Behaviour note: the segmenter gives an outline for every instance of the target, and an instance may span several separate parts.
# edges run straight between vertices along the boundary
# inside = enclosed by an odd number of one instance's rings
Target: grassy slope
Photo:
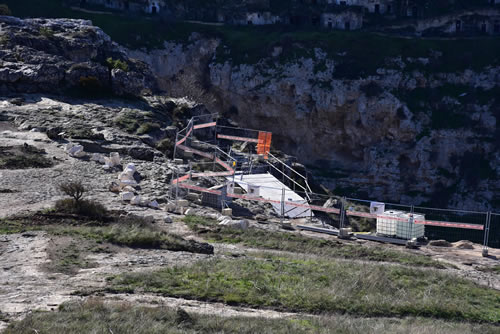
[[[217,259],[201,262],[185,267],[166,268],[155,272],[135,274],[125,274],[112,278],[110,283],[111,291],[124,292],[147,291],[171,296],[223,302],[229,304],[276,308],[292,311],[301,311],[315,313],[343,312],[366,316],[405,316],[409,315],[480,322],[500,323],[500,291],[480,287],[469,281],[431,270],[424,270],[395,266],[358,264],[332,260],[321,260],[304,257],[258,255],[253,258]]]
[[[191,215],[184,218],[184,222],[195,232],[200,236],[211,242],[229,243],[240,244],[250,247],[287,251],[302,254],[314,254],[320,256],[333,257],[351,259],[358,259],[370,261],[380,261],[393,262],[407,265],[440,268],[446,268],[445,264],[434,260],[427,256],[392,250],[382,246],[370,247],[343,243],[330,240],[319,239],[306,237],[295,233],[277,232],[266,231],[253,228],[244,231],[227,228],[217,228],[217,222],[213,220]]]
[[[331,333],[373,333],[377,334],[396,333],[431,333],[446,334],[450,333],[463,334],[469,333],[494,334],[498,328],[488,325],[453,323],[417,318],[401,319],[363,319],[341,315],[333,317],[299,317],[275,319],[235,317],[223,317],[211,315],[202,315],[188,314],[168,308],[162,307],[151,308],[134,306],[127,304],[104,304],[97,300],[92,300],[82,303],[69,303],[63,304],[58,312],[38,312],[30,313],[24,320],[12,323],[4,333],[35,333],[34,329],[39,333],[65,334],[94,332],[103,333],[186,333],[239,333],[243,334],[264,333],[284,334],[293,333],[303,334],[310,333],[322,334]]]
[[[99,243],[107,242],[121,246],[136,248],[150,248],[171,250],[172,251],[203,252],[200,248],[198,243],[184,239],[176,235],[165,232],[153,225],[142,221],[138,218],[136,219],[122,218],[115,222],[105,222],[86,219],[76,216],[69,218],[62,218],[56,215],[52,216],[49,213],[48,217],[36,215],[24,218],[0,219],[0,234],[4,234],[19,233],[29,231],[43,230],[54,236],[66,236],[86,239]]]

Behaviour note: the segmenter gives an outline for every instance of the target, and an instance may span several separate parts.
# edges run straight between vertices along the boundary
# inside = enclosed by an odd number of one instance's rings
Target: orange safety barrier
[[[268,155],[270,151],[272,137],[272,133],[269,132],[259,131],[258,141],[257,148],[257,154],[262,155],[264,155],[264,159],[268,159]]]

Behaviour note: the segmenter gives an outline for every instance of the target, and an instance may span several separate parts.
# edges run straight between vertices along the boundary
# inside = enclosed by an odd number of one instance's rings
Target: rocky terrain
[[[155,85],[153,77],[148,67],[142,63],[128,58],[125,52],[100,29],[92,25],[91,21],[79,20],[62,20],[28,19],[22,20],[17,18],[2,16],[0,20],[0,93],[59,92],[70,93],[72,89],[78,91],[83,90],[90,94],[100,94],[105,93],[135,96],[154,91]]]
[[[227,46],[220,40],[193,33],[189,42],[183,44],[166,42],[163,49],[148,51],[129,51],[129,56],[148,62],[157,78],[161,89],[182,96],[191,91],[192,96],[205,101],[210,107],[247,126],[273,131],[274,146],[298,157],[325,185],[347,195],[388,201],[481,210],[498,207],[496,197],[500,189],[498,163],[498,95],[500,71],[499,66],[467,67],[467,54],[460,61],[460,51],[440,50],[437,42],[422,55],[381,58],[377,53],[371,57],[355,55],[350,51],[334,53],[320,47],[313,48],[307,43],[295,42],[294,47],[304,54],[294,56],[288,42],[278,42],[274,47],[267,45],[259,58]],[[394,41],[381,39],[380,43],[404,43],[404,39]]]
[[[257,325],[270,321],[286,332],[280,321],[305,333],[318,332],[314,321],[323,321],[323,313],[338,323],[321,327],[325,334],[332,328],[346,328],[346,332],[361,333],[375,329],[379,333],[408,331],[419,332],[495,333],[500,319],[498,312],[500,281],[497,249],[490,249],[489,257],[482,257],[482,246],[465,241],[455,243],[439,242],[414,249],[359,240],[341,240],[333,236],[300,231],[295,226],[307,223],[306,219],[292,220],[285,230],[265,205],[238,202],[251,210],[252,216],[233,218],[246,224],[220,225],[221,213],[191,200],[183,211],[172,207],[173,173],[186,173],[188,164],[170,160],[174,136],[188,118],[208,112],[205,107],[188,98],[172,98],[153,94],[156,88],[198,98],[212,110],[220,103],[219,111],[245,126],[269,129],[275,132],[277,146],[298,154],[303,161],[328,160],[362,174],[371,169],[382,175],[398,171],[394,184],[409,182],[399,174],[412,172],[412,159],[431,159],[424,154],[431,140],[446,132],[432,131],[416,144],[422,151],[402,160],[395,152],[410,152],[406,144],[395,145],[396,140],[409,143],[425,124],[425,111],[419,121],[397,97],[375,85],[391,88],[394,81],[417,86],[417,82],[390,71],[367,81],[351,80],[347,90],[344,80],[332,80],[333,92],[303,83],[301,77],[326,79],[334,73],[336,64],[316,49],[316,58],[325,60],[325,67],[312,76],[308,76],[315,61],[304,59],[292,66],[286,63],[274,70],[284,71],[286,79],[262,78],[262,73],[273,70],[263,64],[237,67],[212,61],[218,41],[193,37],[191,47],[166,43],[166,49],[146,53],[125,51],[87,21],[27,19],[0,17],[2,42],[0,124],[0,329],[8,332],[55,332],[68,333],[71,325],[84,332],[70,320],[35,322],[32,317],[61,315],[78,302],[90,303],[92,313],[104,307],[92,307],[94,300],[110,305],[144,306],[162,312],[155,320],[166,326],[165,314],[173,309],[183,317],[170,328],[186,332],[214,331],[228,319],[241,325],[227,332],[241,332],[248,317]],[[70,181],[81,181],[87,190],[84,199],[105,208],[108,216],[87,216],[58,208],[64,196],[60,185]],[[134,206],[117,191],[119,177],[126,166],[133,168],[133,186],[124,187],[142,199]],[[457,152],[452,143],[472,149],[474,142],[459,140],[463,130],[448,130],[452,139],[442,148]],[[476,204],[496,194],[490,179],[479,182]],[[393,165],[379,164],[365,150],[387,154],[396,160]],[[256,93],[252,110],[244,104],[243,96],[251,86]],[[490,81],[498,80],[494,67],[478,83],[488,90]],[[98,77],[99,89],[88,90],[80,78]],[[199,315],[209,315],[216,324],[190,323]],[[486,119],[492,116],[486,108],[475,111],[480,125]],[[209,69],[208,86],[199,89],[202,68]],[[432,170],[418,166],[417,178],[428,178]],[[472,80],[474,73],[456,74],[456,82]],[[110,321],[102,331],[118,332],[115,313],[115,323]],[[385,182],[368,189],[385,195]],[[354,130],[381,125],[364,136]],[[130,319],[142,322],[147,313],[135,312]],[[313,147],[316,142],[333,143],[320,150]],[[119,154],[119,164],[110,165],[111,155]],[[77,317],[94,326],[86,315]],[[15,58],[15,49],[27,56]],[[361,190],[364,183],[367,179],[357,178]],[[366,158],[373,166],[360,164]],[[200,182],[212,185],[209,178]],[[223,98],[232,98],[230,106]],[[487,143],[479,148],[490,149]],[[363,147],[355,146],[350,138]]]

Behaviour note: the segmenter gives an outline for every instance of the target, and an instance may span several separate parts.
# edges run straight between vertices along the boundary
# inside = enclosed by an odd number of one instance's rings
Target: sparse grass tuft
[[[298,312],[325,313],[339,312],[367,316],[418,316],[465,321],[499,323],[500,291],[481,287],[472,282],[435,271],[374,264],[359,264],[350,262],[314,259],[306,257],[281,257],[257,254],[255,258],[217,259],[201,261],[186,267],[167,268],[149,273],[127,273],[110,279],[110,291],[123,292],[144,291],[163,294],[169,296],[223,302],[232,305],[247,305],[253,307],[268,307]]]
[[[251,228],[244,231],[221,227],[217,226],[217,222],[213,220],[197,216],[188,215],[184,218],[184,222],[195,232],[206,239],[211,242],[242,244],[246,246],[264,249],[270,249],[286,251],[305,254],[351,259],[357,259],[371,261],[380,261],[393,262],[407,265],[440,268],[446,268],[445,264],[434,260],[427,256],[414,254],[402,251],[393,250],[380,246],[370,246],[349,244],[338,241],[307,237],[296,233],[282,232],[275,232]]]
[[[90,200],[76,200],[72,198],[62,199],[57,201],[55,205],[55,211],[62,213],[74,214],[93,218],[98,219],[102,219],[106,216],[107,212],[105,207],[101,204],[97,202]]]
[[[25,145],[5,147],[0,147],[0,169],[15,169],[38,168],[47,168],[53,166],[53,162],[45,156],[45,151],[30,145],[26,144]]]
[[[76,242],[72,241],[64,245],[57,245],[48,249],[49,257],[52,261],[45,266],[47,270],[51,272],[64,273],[70,275],[76,274],[81,268],[93,268],[96,264],[86,260],[85,257],[86,253],[85,244],[87,243],[80,241]]]
[[[142,124],[139,127],[136,132],[138,135],[141,135],[149,133],[160,129],[162,127],[157,123],[147,122]]]

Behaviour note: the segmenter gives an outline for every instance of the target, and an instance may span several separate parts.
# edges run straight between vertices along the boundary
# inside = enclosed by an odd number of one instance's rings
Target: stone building
[[[370,13],[381,14],[390,14],[394,13],[397,6],[397,0],[327,0],[328,4],[332,4],[340,6],[356,6],[363,7],[366,11]]]
[[[270,12],[247,12],[245,20],[239,22],[240,24],[253,25],[263,25],[276,24],[281,22],[281,17],[276,15],[274,15]]]
[[[165,0],[80,0],[80,5],[83,6],[87,4],[94,4],[101,5],[107,8],[118,10],[128,11],[135,12],[142,12],[150,14],[155,14],[159,13],[165,5]]]
[[[321,23],[322,27],[329,29],[346,30],[357,30],[362,28],[363,24],[363,16],[361,13],[352,11],[341,11],[343,12],[329,13],[323,13],[321,16]]]
[[[492,8],[490,9],[478,9],[446,15],[417,20],[414,25],[415,31],[417,34],[430,36],[437,35],[448,35],[452,34],[471,35],[485,34],[492,35],[500,34],[500,10]]]

